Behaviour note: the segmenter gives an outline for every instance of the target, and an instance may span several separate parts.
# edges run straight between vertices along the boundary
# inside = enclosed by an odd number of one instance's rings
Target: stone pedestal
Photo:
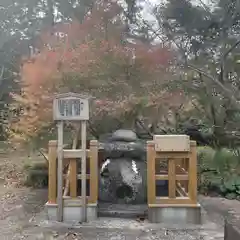
[[[63,208],[63,222],[70,223],[78,223],[82,221],[82,217],[81,200],[77,199],[76,200],[70,199],[64,199]],[[57,204],[46,203],[45,207],[46,207],[49,220],[56,221],[57,221]],[[87,207],[87,221],[91,221],[96,219],[97,217],[97,204],[88,204]]]
[[[239,240],[240,238],[240,222],[239,220],[227,219],[226,221],[225,219],[224,234],[224,240]]]
[[[201,224],[201,207],[199,203],[197,206],[168,206],[170,205],[163,206],[165,205],[150,207],[148,209],[148,218],[150,222],[155,223],[180,224],[189,224],[187,223],[196,224]]]

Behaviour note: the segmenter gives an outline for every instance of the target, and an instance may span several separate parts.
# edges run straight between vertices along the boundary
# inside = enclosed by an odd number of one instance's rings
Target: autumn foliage
[[[168,79],[169,73],[168,69],[172,55],[171,51],[161,45],[157,45],[145,44],[139,41],[128,41],[124,29],[124,25],[121,19],[121,14],[122,10],[120,6],[109,1],[103,1],[94,7],[91,14],[87,15],[85,19],[82,23],[75,21],[67,23],[59,23],[53,28],[43,32],[37,44],[40,52],[27,59],[23,59],[21,73],[21,94],[13,94],[15,101],[14,107],[21,110],[20,115],[15,119],[11,121],[10,126],[12,136],[19,140],[28,140],[37,135],[42,129],[51,125],[52,121],[52,102],[55,93],[71,91],[81,93],[88,94],[95,97],[95,102],[91,105],[92,109],[91,114],[93,119],[103,111],[107,111],[110,114],[118,114],[129,109],[144,98],[146,102],[146,106],[151,105],[155,106],[168,101],[169,97],[161,93],[161,84]]]

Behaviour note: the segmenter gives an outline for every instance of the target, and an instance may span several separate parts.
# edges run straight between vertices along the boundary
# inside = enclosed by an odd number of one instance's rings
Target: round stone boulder
[[[129,142],[133,142],[137,141],[138,138],[137,137],[136,133],[131,130],[124,129],[120,129],[118,130],[113,133],[111,137],[111,141],[120,141]]]

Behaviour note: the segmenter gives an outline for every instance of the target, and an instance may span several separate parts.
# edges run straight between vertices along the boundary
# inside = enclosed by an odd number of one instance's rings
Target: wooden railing
[[[147,143],[147,190],[148,206],[152,207],[164,205],[178,206],[182,205],[197,206],[197,165],[196,142],[191,140],[189,151],[183,151],[179,152],[173,151],[168,152],[155,150],[156,148],[154,140]],[[91,140],[89,149],[87,151],[87,160],[89,163],[89,172],[87,175],[87,179],[89,179],[90,190],[89,196],[87,198],[87,203],[96,204],[98,199],[98,142],[95,140]],[[57,203],[57,141],[49,141],[49,184],[48,203],[55,204]],[[78,149],[73,150],[71,149],[63,149],[64,161],[70,162],[70,172],[69,177],[70,187],[68,199],[80,198],[77,195],[77,180],[81,178],[81,174],[78,174],[77,167],[77,159],[80,158],[82,150]],[[168,181],[168,196],[157,196],[156,187],[156,181]],[[165,169],[158,169],[160,164],[165,161],[166,163]],[[63,174],[63,177],[66,181],[67,175]]]
[[[197,206],[197,165],[196,142],[191,140],[189,151],[176,152],[176,151],[163,152],[155,150],[155,141],[148,141],[147,146],[147,166],[148,206],[151,207],[155,207],[163,205],[167,205],[178,206],[182,205]],[[156,196],[156,181],[168,181],[168,196]],[[165,160],[165,169],[158,169],[160,164],[164,162]]]
[[[92,140],[90,143],[90,147],[87,151],[87,161],[89,161],[89,174],[87,174],[87,179],[89,179],[89,185],[90,191],[89,189],[90,194],[87,198],[87,204],[96,204],[98,197],[98,141]],[[77,180],[81,179],[81,174],[78,174],[77,160],[81,157],[82,149],[64,149],[63,151],[64,165],[69,162],[70,168],[70,175],[64,174],[63,173],[63,177],[65,181],[69,176],[70,192],[69,197],[64,198],[77,198],[77,184]],[[49,166],[48,173],[49,171],[48,190],[48,203],[57,204],[57,141],[49,141],[49,153],[48,151]]]

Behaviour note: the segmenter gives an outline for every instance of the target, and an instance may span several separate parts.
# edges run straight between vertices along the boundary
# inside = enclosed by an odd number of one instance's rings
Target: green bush
[[[214,155],[216,151],[210,147],[205,147],[206,146],[202,147],[198,147],[197,150],[198,162],[199,170],[202,171],[205,169],[210,169],[212,166],[212,162]]]
[[[24,166],[25,174],[25,185],[31,187],[40,188],[49,186],[48,185],[48,168],[47,163],[45,159],[37,159],[31,160],[33,159],[28,159],[25,164]]]
[[[198,147],[198,163],[199,185],[198,185],[200,193],[208,194],[214,192],[226,197],[230,199],[240,199],[240,176],[238,173],[240,156],[235,153],[237,152],[225,148],[214,150],[208,147]]]

